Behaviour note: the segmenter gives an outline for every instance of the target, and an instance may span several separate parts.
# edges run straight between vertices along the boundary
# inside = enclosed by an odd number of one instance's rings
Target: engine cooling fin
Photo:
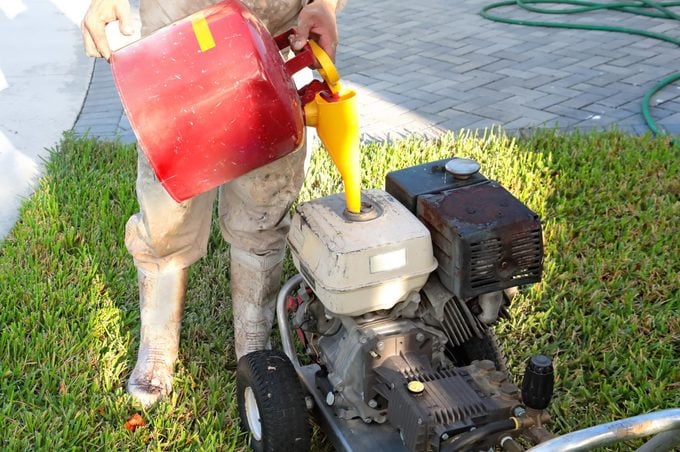
[[[442,320],[443,328],[444,332],[451,343],[457,346],[461,345],[474,336],[482,338],[486,332],[487,327],[480,321],[478,317],[472,314],[466,304],[461,302],[453,296],[444,306],[444,316]]]
[[[472,313],[467,303],[460,300],[443,286],[436,275],[432,275],[427,284],[423,287],[422,292],[426,305],[432,308],[436,313],[434,322],[441,327],[447,338],[450,346],[456,347],[464,344],[474,337],[481,339],[488,335],[488,326]],[[506,300],[499,310],[499,318],[510,318]]]

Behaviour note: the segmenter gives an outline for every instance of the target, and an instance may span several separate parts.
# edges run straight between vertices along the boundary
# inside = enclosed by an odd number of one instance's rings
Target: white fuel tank
[[[381,190],[362,191],[362,200],[373,208],[373,214],[369,211],[358,219],[346,217],[344,194],[338,194],[318,199],[299,205],[293,218],[288,240],[296,267],[327,309],[334,314],[354,316],[377,310],[389,309],[423,286],[429,275],[438,266],[433,254],[430,232],[414,215],[389,194]]]

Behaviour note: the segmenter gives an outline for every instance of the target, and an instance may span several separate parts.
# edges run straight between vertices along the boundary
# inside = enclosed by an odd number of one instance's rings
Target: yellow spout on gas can
[[[339,75],[332,61],[319,45],[310,40],[310,47],[320,67],[319,72],[331,91],[327,97],[318,92],[313,101],[304,106],[305,121],[306,125],[315,127],[322,144],[329,153],[343,180],[347,210],[352,213],[361,213],[361,171],[360,138],[358,114],[356,102],[356,93],[352,90],[342,88],[339,81]]]

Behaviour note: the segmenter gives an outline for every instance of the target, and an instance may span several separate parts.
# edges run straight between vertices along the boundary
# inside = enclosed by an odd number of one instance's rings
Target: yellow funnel
[[[320,140],[331,156],[343,179],[347,208],[350,213],[361,213],[361,176],[358,114],[356,104],[356,93],[351,90],[345,90],[340,85],[337,70],[328,56],[314,41],[308,41],[314,55],[321,67],[319,71],[331,90],[333,97],[327,100],[320,94],[316,95],[314,101],[304,106],[306,125],[316,127]]]
[[[354,91],[348,90],[340,93],[333,101],[326,101],[320,94],[316,95],[314,102],[305,105],[305,116],[307,125],[316,127],[320,140],[331,156],[342,177],[345,190],[347,209],[353,213],[361,213],[361,174],[359,140],[359,129],[355,95]]]

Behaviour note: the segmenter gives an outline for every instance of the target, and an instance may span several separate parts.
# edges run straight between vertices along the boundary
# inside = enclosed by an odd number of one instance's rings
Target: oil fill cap
[[[423,392],[425,388],[425,384],[421,382],[416,380],[413,380],[409,382],[408,381],[407,388],[411,393],[415,394],[419,394]]]
[[[445,168],[447,172],[451,173],[456,179],[467,179],[478,172],[480,168],[480,164],[476,161],[471,159],[463,158],[454,158],[445,164]]]

